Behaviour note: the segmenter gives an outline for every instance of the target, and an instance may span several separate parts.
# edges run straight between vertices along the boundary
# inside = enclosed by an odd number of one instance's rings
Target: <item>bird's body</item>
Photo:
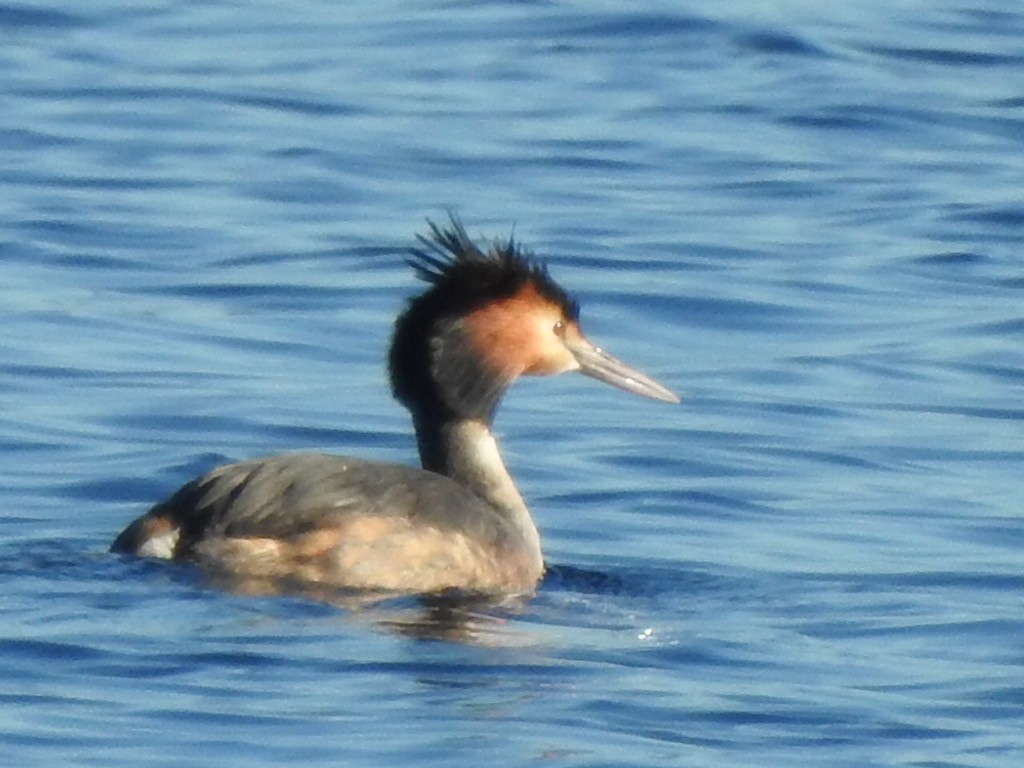
[[[544,572],[539,533],[531,515],[503,463],[490,429],[500,397],[517,376],[578,370],[635,393],[667,401],[679,400],[670,391],[592,346],[578,330],[578,308],[547,274],[511,241],[482,252],[453,217],[449,230],[431,226],[431,238],[419,238],[426,249],[413,251],[413,266],[432,286],[412,302],[397,322],[390,355],[391,389],[412,414],[423,469],[325,454],[290,454],[223,465],[190,482],[129,525],[114,541],[113,551],[191,562],[210,572],[250,580],[283,580],[328,587],[379,592],[434,593],[454,589],[483,594],[530,593]]]
[[[150,557],[188,560],[213,573],[238,576],[248,580],[287,580],[357,590],[426,593],[455,589],[479,593],[520,593],[529,591],[544,572],[539,535],[524,505],[520,515],[510,515],[444,475],[403,465],[316,453],[294,453],[223,465],[190,482],[123,531],[113,549]]]

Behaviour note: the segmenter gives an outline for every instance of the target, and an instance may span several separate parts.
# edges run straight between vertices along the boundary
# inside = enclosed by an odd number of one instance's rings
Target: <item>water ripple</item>
[[[431,765],[527,765],[1006,766],[1020,764],[1022,531],[1020,520],[1021,330],[1020,69],[1024,12],[984,0],[969,6],[882,4],[561,5],[549,3],[95,4],[85,10],[44,3],[0,5],[5,126],[0,127],[1,456],[0,572],[4,580],[0,730],[8,762],[19,765]],[[586,331],[616,354],[684,391],[683,404],[663,407],[574,376],[518,384],[504,400],[496,423],[511,468],[541,525],[549,573],[533,598],[501,604],[400,598],[376,602],[323,590],[258,590],[207,579],[193,568],[113,556],[105,550],[121,526],[193,476],[228,460],[308,448],[415,462],[408,418],[389,398],[384,357],[393,315],[418,287],[402,260],[416,230],[451,207],[484,239],[515,231],[581,299]]]

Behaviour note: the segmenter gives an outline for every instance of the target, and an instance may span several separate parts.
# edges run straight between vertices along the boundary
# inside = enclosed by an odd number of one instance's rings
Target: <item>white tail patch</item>
[[[180,528],[172,528],[159,534],[147,538],[141,543],[136,551],[137,556],[143,557],[165,559],[172,559],[180,534]]]

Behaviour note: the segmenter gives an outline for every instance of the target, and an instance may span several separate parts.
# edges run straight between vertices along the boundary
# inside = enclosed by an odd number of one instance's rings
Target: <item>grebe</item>
[[[575,370],[630,392],[666,402],[679,402],[676,394],[591,344],[580,332],[577,304],[513,238],[485,249],[475,245],[455,215],[444,229],[428,221],[429,236],[420,235],[408,261],[430,288],[411,300],[396,322],[388,365],[393,395],[411,412],[423,469],[325,454],[280,455],[221,466],[191,481],[125,528],[112,544],[111,551],[194,563],[212,574],[247,580],[270,580],[371,592],[434,593],[455,590],[488,595],[530,594],[544,572],[539,532],[503,461],[490,427],[505,390],[521,375],[552,375]]]

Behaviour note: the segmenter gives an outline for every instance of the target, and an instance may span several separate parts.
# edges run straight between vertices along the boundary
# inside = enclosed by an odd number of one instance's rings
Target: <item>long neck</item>
[[[421,462],[424,469],[447,476],[470,490],[496,507],[511,512],[527,512],[526,506],[503,462],[497,443],[488,425],[478,420],[463,419],[439,423],[417,420],[416,431]]]
[[[423,468],[449,477],[493,506],[529,540],[535,541],[539,552],[539,535],[531,515],[503,461],[497,443],[487,423],[473,419],[453,419],[442,422],[423,418],[415,420],[417,439]]]
[[[412,414],[423,468],[448,477],[487,503],[501,515],[535,553],[538,567],[540,560],[540,540],[534,521],[505,466],[490,428],[496,409],[511,379],[506,372],[491,370],[474,351],[461,316],[435,318],[434,293],[428,292],[413,302],[398,320],[389,355],[389,369],[393,394]]]

